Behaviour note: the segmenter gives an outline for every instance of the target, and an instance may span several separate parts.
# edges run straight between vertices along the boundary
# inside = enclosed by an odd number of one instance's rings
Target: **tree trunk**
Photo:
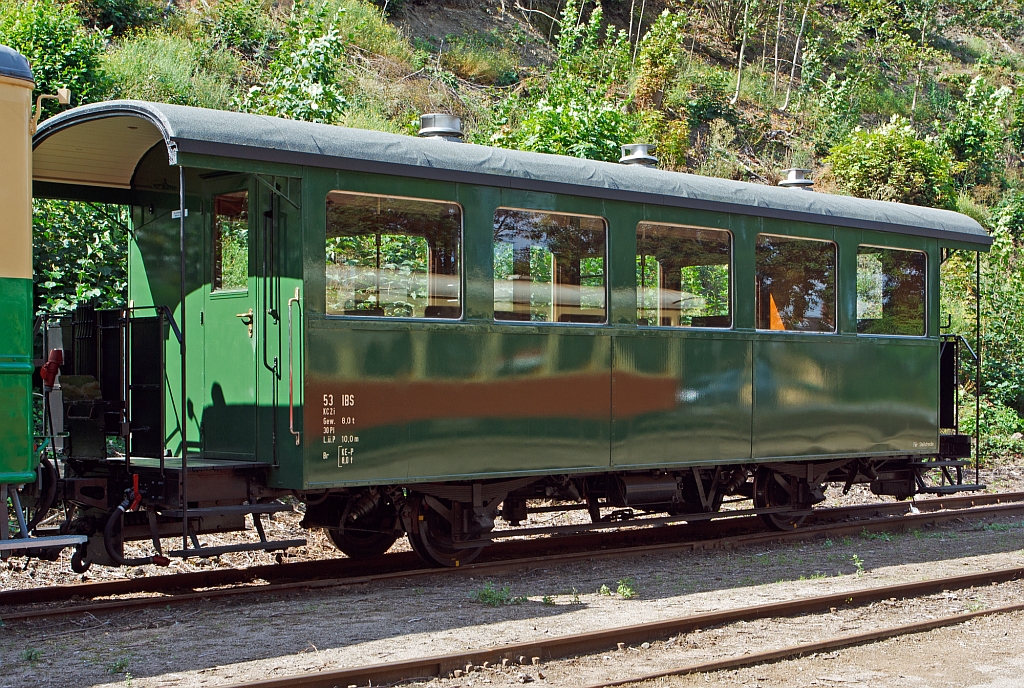
[[[787,87],[787,91],[785,101],[781,109],[786,110],[789,105],[799,54],[800,46],[806,23],[807,16],[811,2],[811,0],[807,0],[803,13],[800,28],[798,35],[794,52],[794,56],[791,70],[790,81]]]
[[[774,54],[774,66],[773,89],[773,99],[777,93],[779,71],[779,51],[781,36],[782,21],[784,0],[780,0],[779,4],[777,24],[777,31],[775,39]]]
[[[736,87],[734,95],[730,102],[731,104],[735,104],[738,100],[741,88],[744,54],[746,45],[748,30],[748,16],[750,0],[745,0],[744,6],[743,29],[738,61],[738,67]]]

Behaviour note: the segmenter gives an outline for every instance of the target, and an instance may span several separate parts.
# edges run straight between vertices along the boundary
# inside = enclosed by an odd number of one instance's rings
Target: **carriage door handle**
[[[254,315],[253,309],[251,308],[247,311],[249,312],[236,314],[236,317],[240,318],[245,325],[247,326],[249,339],[253,337]]]

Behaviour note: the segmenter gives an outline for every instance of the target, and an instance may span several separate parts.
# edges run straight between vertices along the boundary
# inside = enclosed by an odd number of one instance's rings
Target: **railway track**
[[[773,618],[780,619],[804,614],[826,612],[839,607],[851,608],[887,599],[906,599],[955,590],[1001,583],[1024,578],[1024,566],[961,576],[885,586],[679,617],[662,621],[625,626],[458,653],[233,684],[228,688],[326,688],[390,684],[417,679],[452,676],[454,672],[485,665],[527,664],[595,653],[707,629],[725,624]],[[774,661],[801,654],[824,651],[952,625],[982,616],[1024,610],[1023,603],[938,618],[759,653],[726,658],[592,685],[587,688],[624,685],[672,675],[709,672]]]
[[[698,549],[724,549],[765,543],[811,539],[817,537],[854,535],[864,531],[905,530],[933,523],[1024,514],[1024,492],[922,500],[917,503],[917,513],[909,513],[910,505],[902,503],[870,504],[815,512],[815,524],[787,532],[758,532],[760,521],[755,517],[718,521],[727,534],[707,539],[708,524],[622,531],[612,534],[588,534],[568,537],[508,542],[493,546],[490,560],[454,569],[420,568],[421,562],[411,553],[390,554],[368,562],[343,559],[157,576],[117,581],[0,592],[0,616],[6,622],[50,618],[83,613],[106,613],[255,594],[290,594],[306,590],[454,573],[466,575],[492,575],[600,558],[611,559]],[[74,599],[94,599],[91,603],[64,606],[10,609],[17,605],[64,602]],[[149,596],[99,600],[111,597],[145,593]]]

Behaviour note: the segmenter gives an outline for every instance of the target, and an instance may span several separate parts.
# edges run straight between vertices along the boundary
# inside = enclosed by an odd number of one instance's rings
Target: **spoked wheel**
[[[455,567],[469,563],[476,559],[483,550],[483,547],[465,548],[457,548],[453,547],[452,527],[448,517],[429,505],[423,496],[414,496],[409,503],[412,527],[408,534],[410,543],[414,551],[429,564],[444,567]],[[446,500],[438,500],[444,509],[451,509],[451,503]]]
[[[364,559],[371,558],[384,554],[395,543],[399,536],[397,511],[393,503],[388,499],[382,499],[375,509],[353,521],[350,513],[351,501],[347,505],[341,518],[341,527],[327,529],[330,539],[338,549],[353,559]]]
[[[799,487],[797,480],[763,466],[757,469],[754,478],[754,493],[753,500],[755,508],[767,508],[787,506],[795,506]],[[800,526],[807,516],[791,516],[785,512],[768,514],[761,514],[760,517],[768,527],[774,530],[791,530]]]

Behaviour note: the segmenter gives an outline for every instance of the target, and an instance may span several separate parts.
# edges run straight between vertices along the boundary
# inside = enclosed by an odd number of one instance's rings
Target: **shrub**
[[[144,28],[161,17],[161,4],[153,0],[82,0],[82,13],[86,20],[96,28],[110,28],[114,35],[120,35],[133,28]]]
[[[946,152],[932,140],[920,138],[908,121],[899,116],[893,116],[890,122],[872,131],[857,129],[842,143],[834,147],[826,160],[840,188],[858,197],[946,208],[951,207],[955,198],[951,177],[952,161]]]
[[[213,10],[213,19],[210,33],[217,45],[236,50],[250,59],[261,57],[279,37],[271,16],[268,11],[268,3],[264,0],[220,0]]]
[[[125,303],[127,283],[127,217],[119,208],[74,202],[39,200],[35,202],[33,218],[34,254],[35,307],[36,313],[63,313],[74,309],[78,303],[95,300],[100,308],[118,307]]]
[[[997,157],[1002,147],[1003,137],[1003,116],[1011,90],[1005,86],[995,89],[988,87],[980,75],[971,81],[963,99],[956,105],[956,116],[946,126],[941,139],[949,149],[955,160],[960,163],[957,168],[957,181],[966,186],[988,183],[997,168]]]
[[[665,9],[640,41],[636,78],[634,85],[634,101],[639,108],[649,108],[659,104],[658,100],[678,71],[683,52],[681,42],[685,25],[685,18],[679,13],[674,14]]]
[[[344,53],[345,42],[335,25],[336,16],[327,5],[308,7],[296,4],[287,26],[285,38],[269,66],[265,85],[252,87],[239,104],[243,110],[293,119],[331,124],[337,122],[348,105],[337,77]]]
[[[216,49],[205,49],[201,43],[190,41],[178,35],[157,31],[136,34],[125,40],[105,56],[104,63],[113,83],[112,92],[116,97],[137,99],[219,109],[225,109],[230,105],[233,86],[242,68],[237,58],[225,51]]]
[[[89,31],[84,27],[74,6],[53,0],[7,0],[0,4],[0,43],[10,46],[27,57],[32,66],[36,84],[35,96],[41,93],[53,94],[59,86],[72,89],[73,105],[102,100],[107,89],[107,81],[101,67],[100,58],[108,31]],[[54,114],[60,106],[54,101],[47,101],[43,103],[44,116]]]

